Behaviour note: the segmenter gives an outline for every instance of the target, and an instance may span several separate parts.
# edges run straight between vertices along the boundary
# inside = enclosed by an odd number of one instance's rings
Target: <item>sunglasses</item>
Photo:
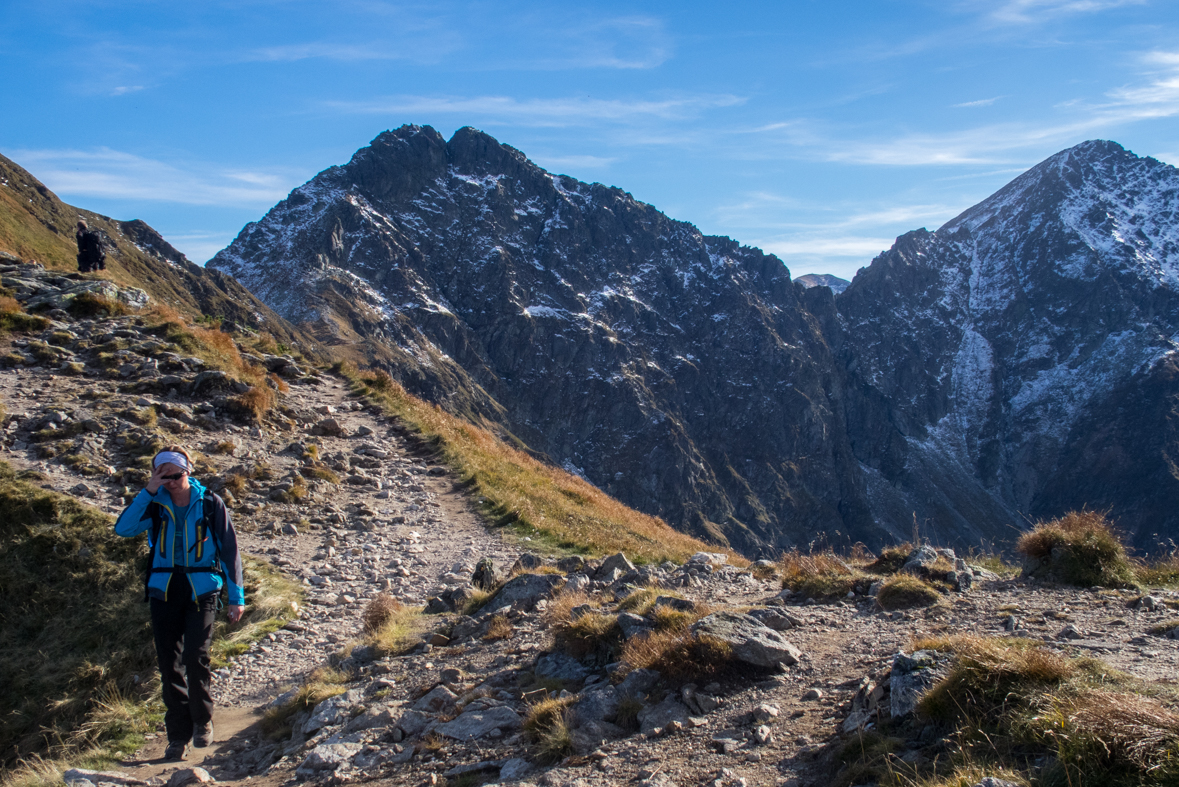
[[[173,474],[161,476],[162,480],[171,481],[178,480],[183,477],[187,473],[183,472]]]

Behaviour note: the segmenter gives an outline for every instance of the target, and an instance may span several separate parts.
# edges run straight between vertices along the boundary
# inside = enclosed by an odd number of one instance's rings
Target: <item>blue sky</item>
[[[992,193],[1021,171],[1063,148],[1091,138],[1114,139],[1135,152],[1179,165],[1179,4],[1173,0],[998,0],[583,3],[566,7],[537,2],[429,2],[246,0],[192,2],[8,2],[0,22],[1,152],[25,167],[68,202],[120,218],[145,219],[196,262],[203,262],[289,191],[329,165],[342,163],[380,132],[406,123],[431,124],[447,137],[464,124],[479,127],[551,171],[621,187],[673,217],[778,254],[795,274],[825,271],[848,278],[901,233],[922,226],[932,229]]]

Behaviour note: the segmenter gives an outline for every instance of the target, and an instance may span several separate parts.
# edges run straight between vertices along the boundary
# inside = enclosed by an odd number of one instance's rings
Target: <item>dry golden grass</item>
[[[915,576],[907,574],[895,574],[883,580],[876,596],[877,603],[883,610],[895,610],[916,607],[927,607],[939,603],[943,597],[932,585]]]
[[[319,667],[312,671],[295,696],[283,705],[266,710],[260,723],[263,734],[272,739],[279,739],[289,736],[292,730],[290,725],[292,717],[300,711],[308,710],[324,700],[342,693],[346,691],[347,674],[329,667]]]
[[[590,595],[582,591],[573,591],[561,590],[552,597],[543,615],[544,621],[550,626],[560,626],[569,622],[572,609],[583,605],[592,603],[597,606]]]
[[[546,698],[528,706],[523,723],[524,730],[537,745],[537,760],[546,763],[557,762],[572,752],[571,726],[567,714],[569,705],[576,699],[573,695],[564,699]]]
[[[618,624],[616,615],[604,614],[596,611],[586,613],[575,620],[569,619],[565,623],[554,626],[554,633],[556,641],[570,656],[581,657],[593,652],[617,653],[622,644],[623,636]]]
[[[1134,569],[1127,557],[1123,544],[1104,514],[1085,510],[1070,512],[1058,519],[1036,523],[1032,531],[1022,534],[1015,546],[1020,553],[1034,559],[1045,559],[1053,556],[1053,564],[1061,581],[1080,586],[1124,587],[1134,585],[1136,579]]]
[[[274,406],[277,402],[277,393],[267,385],[254,385],[243,393],[230,398],[228,402],[228,410],[255,422],[261,422],[265,416]]]
[[[578,477],[545,464],[512,447],[486,429],[482,429],[408,394],[403,387],[382,371],[361,376],[351,364],[342,364],[339,371],[357,386],[364,386],[370,398],[426,439],[432,442],[475,494],[489,501],[485,510],[501,525],[509,525],[533,538],[533,544],[600,555],[623,551],[635,562],[681,561],[698,551],[723,551],[716,547],[675,531],[659,519],[634,511]],[[732,563],[743,566],[749,561],[726,549]]]
[[[657,586],[649,586],[642,588],[636,589],[624,598],[618,605],[618,610],[640,615],[646,615],[652,608],[656,599],[666,592]]]
[[[952,653],[956,657],[945,679],[923,697],[919,706],[925,715],[936,719],[957,718],[971,713],[993,718],[1012,703],[1028,701],[1047,688],[1055,687],[1077,674],[1077,664],[1033,641],[1007,638],[1001,639],[969,635],[920,639],[914,642],[914,649],[926,649]]]
[[[393,655],[400,654],[419,644],[423,635],[429,628],[429,623],[424,616],[422,607],[402,607],[391,611],[386,620],[377,630],[365,638],[365,643],[374,646],[382,655]]]
[[[731,647],[726,643],[711,636],[694,634],[689,629],[681,628],[636,635],[625,641],[620,656],[626,671],[637,669],[653,669],[661,672],[672,680],[694,680],[710,677],[730,665],[733,659]]]
[[[783,587],[810,597],[821,598],[844,595],[853,590],[865,591],[872,580],[864,572],[831,553],[803,554],[796,549],[783,555],[780,569],[783,579]]]
[[[491,618],[487,632],[483,637],[484,641],[499,641],[509,639],[514,635],[515,631],[508,617],[502,614],[498,614]]]
[[[399,601],[384,593],[380,593],[367,604],[362,615],[362,624],[365,634],[374,634],[388,624],[395,614],[403,608]]]
[[[1169,587],[1174,588],[1179,587],[1179,553],[1173,552],[1152,562],[1142,562],[1135,567],[1135,576],[1141,584],[1151,587]]]

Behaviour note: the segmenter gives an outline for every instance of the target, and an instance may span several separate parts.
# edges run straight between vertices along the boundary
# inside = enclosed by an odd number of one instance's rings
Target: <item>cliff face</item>
[[[1174,401],[1173,370],[1179,313],[1179,176],[1173,167],[1137,157],[1111,142],[1088,142],[1054,156],[933,233],[911,232],[871,264],[836,301],[845,329],[839,354],[848,375],[848,422],[857,458],[867,466],[874,510],[895,519],[916,510],[919,522],[943,535],[969,531],[982,521],[1006,519],[1017,526],[1024,516],[1054,516],[1071,506],[1114,507],[1134,533],[1175,532],[1179,521],[1163,500],[1175,500],[1175,474],[1166,470],[1174,444],[1166,400]],[[1114,455],[1142,464],[1141,483],[1110,483]]]
[[[372,358],[386,362],[414,389],[454,408],[496,420],[530,446],[627,502],[685,529],[754,552],[763,547],[773,551],[825,531],[869,539],[872,525],[841,415],[841,393],[827,345],[779,260],[725,238],[707,237],[621,191],[548,174],[519,153],[472,129],[461,129],[448,143],[430,128],[407,127],[381,135],[343,167],[331,168],[298,189],[209,264],[232,274],[290,320],[353,328]]]
[[[448,143],[430,127],[406,127],[382,134],[345,165],[325,170],[244,231],[209,264],[238,278],[276,311],[327,341],[389,368],[408,388],[452,410],[489,422],[628,503],[682,528],[755,554],[807,543],[820,534],[837,543],[860,539],[874,545],[913,533],[962,544],[1009,541],[1028,516],[1057,515],[1067,505],[1111,506],[1134,533],[1175,532],[1177,524],[1163,502],[1174,493],[1173,357],[1179,311],[1177,171],[1106,142],[1090,142],[1056,155],[937,231],[907,233],[841,292],[794,283],[778,259],[671,219],[620,190],[551,175],[483,133],[462,128]],[[1095,482],[1118,449],[1129,452],[1156,483]],[[1114,411],[1123,413],[1117,444],[1095,437]]]

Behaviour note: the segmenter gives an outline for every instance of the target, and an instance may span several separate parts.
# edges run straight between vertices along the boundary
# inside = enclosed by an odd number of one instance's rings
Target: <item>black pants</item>
[[[210,689],[211,677],[209,652],[217,604],[217,594],[210,594],[196,601],[189,594],[173,593],[168,601],[151,598],[151,618],[162,684],[162,697],[166,708],[165,725],[169,742],[187,742],[192,738],[194,727],[212,721],[213,703]]]

